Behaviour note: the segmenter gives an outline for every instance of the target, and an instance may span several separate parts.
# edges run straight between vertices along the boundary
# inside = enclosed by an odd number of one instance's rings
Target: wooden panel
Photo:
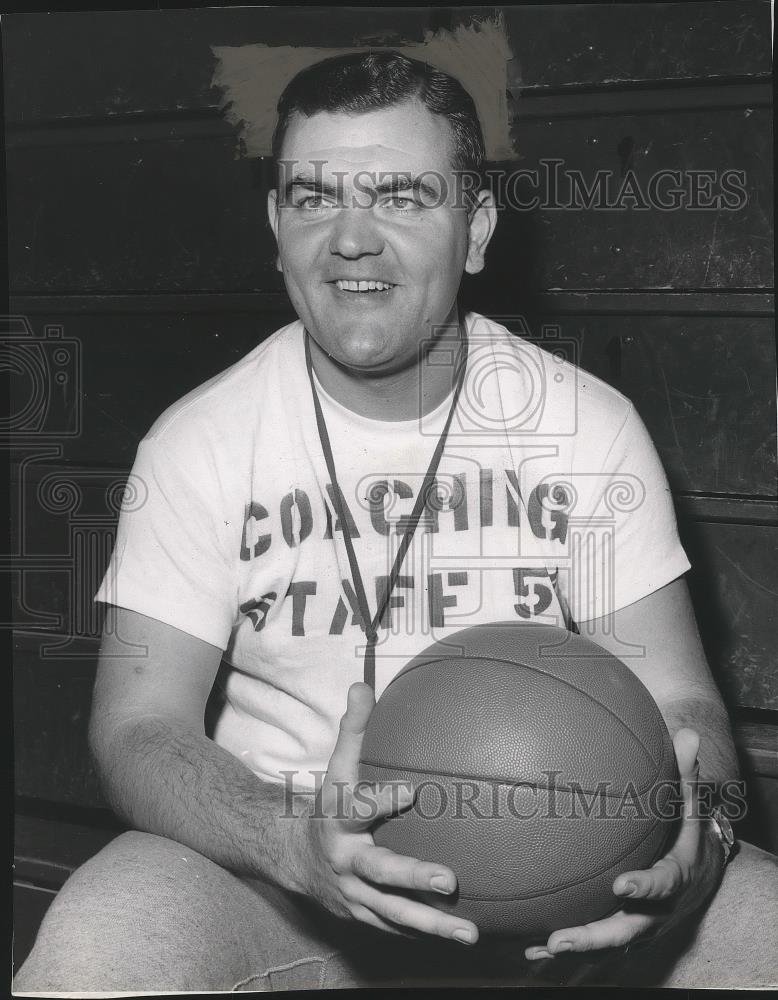
[[[98,643],[94,643],[92,660],[51,662],[40,659],[35,640],[16,639],[14,657],[14,710],[16,741],[15,752],[15,787],[18,795],[62,803],[72,803],[92,807],[105,807],[88,749],[87,730]]]
[[[749,288],[772,287],[772,129],[770,113],[764,109],[728,110],[522,121],[514,127],[516,145],[524,157],[520,167],[528,173],[514,185],[506,180],[512,173],[494,174],[498,199],[505,207],[488,251],[485,271],[469,281],[471,297],[492,298],[494,309],[511,310],[518,286],[525,290],[605,290]],[[732,210],[679,208],[667,211],[655,206],[650,181],[664,171],[681,171],[680,189],[689,206],[696,171],[712,171],[716,178],[709,189],[710,198],[696,198],[694,204],[711,204],[723,193],[724,171],[744,171],[745,203]],[[592,190],[601,171],[604,196],[586,208],[586,199],[576,195],[570,176],[577,170]],[[648,207],[635,209],[633,202],[619,196],[628,170],[634,171],[636,199]],[[666,173],[656,182],[658,200],[672,206]]]
[[[622,325],[621,385],[643,415],[665,461],[672,484],[679,489],[716,493],[741,493],[775,497],[776,468],[775,344],[771,320],[687,319],[679,322],[668,319],[641,335],[637,331],[646,325],[628,320]]]
[[[772,103],[772,86],[768,83],[741,83],[737,84],[686,86],[682,88],[618,89],[605,88],[594,91],[574,89],[549,94],[539,91],[512,104],[512,121],[517,123],[519,132],[523,123],[537,119],[566,118],[587,118],[619,114],[672,113],[697,110],[770,107]]]
[[[736,739],[738,746],[742,747],[747,759],[750,770],[753,774],[778,780],[778,726],[758,723],[741,723],[736,730]]]
[[[778,710],[778,675],[775,669],[775,637],[778,631],[778,530],[771,527],[730,524],[709,524],[682,519],[679,524],[681,539],[692,563],[689,581],[701,633],[711,667],[729,706],[771,710]]]
[[[747,796],[749,813],[744,824],[736,829],[737,835],[778,856],[778,779],[757,774],[747,778]]]
[[[247,7],[228,11],[218,9],[188,10],[100,12],[36,15],[10,15],[4,21],[6,96],[9,117],[12,121],[66,117],[88,117],[142,112],[152,114],[218,108],[220,94],[209,87],[216,61],[209,46],[251,44],[313,46],[346,46],[370,39],[387,43],[422,41],[425,30],[446,18],[425,8],[379,10],[294,8],[254,9]]]
[[[502,169],[493,179],[504,208],[483,274],[472,280],[470,294],[503,311],[515,308],[517,285],[526,290],[767,288],[772,282],[772,220],[771,121],[765,108],[524,122],[517,126],[525,173],[516,186]],[[162,138],[135,126],[109,133],[115,141],[91,141],[71,146],[14,148],[7,151],[11,286],[14,294],[84,292],[251,290],[278,291],[283,287],[275,268],[275,245],[265,217],[265,195],[270,176],[266,161],[235,160],[229,136]],[[714,171],[717,178],[696,205],[723,198],[728,184],[734,209],[633,209],[631,200],[618,197],[624,175],[632,168],[640,198],[651,200],[650,179],[662,170],[682,171],[681,188],[689,195],[695,171]],[[560,206],[584,203],[573,196],[568,172],[578,170],[589,188],[602,171],[605,209]],[[725,170],[743,172],[743,194],[732,188],[723,178]],[[556,193],[546,180],[553,170],[560,172]],[[521,209],[539,196],[542,206],[532,211]],[[665,181],[658,194],[669,205]],[[105,129],[90,133],[106,139]]]
[[[669,290],[605,292],[597,291],[557,291],[538,294],[535,298],[535,307],[540,313],[566,315],[586,314],[592,316],[617,314],[639,316],[662,314],[676,316],[693,316],[705,314],[715,316],[775,316],[774,294],[770,292],[752,292],[739,290],[691,292]],[[80,311],[90,311],[82,306]]]
[[[621,384],[645,419],[667,465],[672,484],[678,488],[700,492],[756,494],[775,497],[776,489],[776,408],[774,388],[775,346],[772,325],[770,320],[691,320],[657,323],[649,333],[630,335],[630,326],[635,331],[644,324],[623,324]]]
[[[714,496],[686,493],[676,493],[674,497],[676,508],[680,516],[693,520],[714,523],[718,522],[761,525],[778,527],[778,499],[755,499],[747,497]]]
[[[91,315],[100,316],[177,313],[188,316],[208,315],[223,318],[226,314],[243,313],[254,315],[290,313],[291,305],[284,289],[277,292],[175,292],[150,295],[127,293],[102,294],[98,293],[51,295],[15,295],[10,297],[12,320],[18,325],[20,315],[32,317],[37,326],[40,317],[63,317]],[[743,301],[743,308],[748,308],[748,303],[770,314],[771,295],[739,293],[725,297],[730,303],[730,312],[740,313],[741,309],[736,303]],[[725,300],[723,293],[712,293],[717,300]],[[688,299],[687,294],[678,297]]]
[[[5,81],[8,120],[13,122],[64,117],[188,111],[217,106],[219,95],[209,88],[214,63],[210,45],[277,44],[311,45],[392,44],[421,41],[425,30],[467,22],[473,13],[483,18],[493,11],[480,8],[351,8],[346,10],[306,8],[172,10],[10,15],[4,19]],[[770,21],[768,4],[753,2],[724,2],[713,4],[657,4],[541,5],[502,8],[515,59],[510,66],[510,83],[516,94],[552,88],[604,86],[628,82],[684,81],[713,78],[752,78],[770,75]]]
[[[617,388],[634,402],[657,447],[674,490],[775,497],[778,468],[776,457],[775,345],[773,320],[759,317],[671,316],[573,316],[542,314],[531,327],[539,335],[543,322],[558,326],[562,340],[570,340],[582,367]],[[514,330],[516,326],[509,318],[503,321]]]
[[[266,217],[265,194],[256,185],[256,167],[249,161],[235,161],[232,141],[229,137],[146,139],[142,128],[136,128],[108,143],[8,150],[9,265],[13,290],[43,293],[78,291],[158,291],[279,288],[275,270],[275,244]]]
[[[517,58],[516,76],[525,89],[600,86],[607,84],[720,78],[770,74],[769,48],[770,26],[768,5],[730,2],[713,4],[670,3],[548,5],[542,9],[519,5],[503,8],[511,44]]]

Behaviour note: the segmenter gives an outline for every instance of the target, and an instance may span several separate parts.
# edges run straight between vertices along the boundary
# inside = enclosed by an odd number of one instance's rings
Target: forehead
[[[448,175],[452,170],[452,137],[450,125],[442,115],[433,114],[420,101],[412,100],[391,107],[358,114],[319,112],[309,117],[294,115],[285,134],[281,154],[282,161],[294,162],[303,168],[311,164],[318,164],[325,174],[341,170],[346,175],[355,171],[438,171]]]

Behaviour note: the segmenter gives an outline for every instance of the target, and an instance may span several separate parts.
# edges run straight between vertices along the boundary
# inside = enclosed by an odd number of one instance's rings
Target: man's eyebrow
[[[325,194],[329,195],[336,196],[338,192],[336,185],[330,183],[319,177],[302,174],[296,175],[285,185],[284,193],[287,197],[295,188],[303,188]]]
[[[389,174],[389,176],[374,187],[376,194],[391,194],[406,191],[417,191],[434,201],[438,199],[438,192],[421,177],[415,177],[407,173],[398,172]]]
[[[366,172],[358,172],[360,182],[364,184],[366,178],[381,177],[381,181],[373,186],[372,190],[379,195],[392,194],[407,191],[417,191],[432,201],[438,200],[439,192],[421,177],[414,177],[408,173],[398,172]],[[320,176],[297,174],[285,185],[284,192],[287,198],[295,188],[301,188],[336,197],[342,189],[335,184],[325,180]]]

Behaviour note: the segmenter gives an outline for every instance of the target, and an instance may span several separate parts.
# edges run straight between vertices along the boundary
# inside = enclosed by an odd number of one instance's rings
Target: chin
[[[370,346],[365,348],[342,350],[330,356],[341,366],[367,375],[372,371],[384,368],[387,363],[391,364],[391,357],[387,358],[377,346]]]
[[[343,367],[366,372],[377,366],[383,367],[392,360],[391,346],[388,342],[386,337],[379,335],[355,335],[351,337],[341,335],[334,342],[328,338],[316,338],[320,347],[325,350],[329,357]]]

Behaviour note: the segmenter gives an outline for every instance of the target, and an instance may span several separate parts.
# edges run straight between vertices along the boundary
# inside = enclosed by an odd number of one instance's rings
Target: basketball
[[[651,694],[624,663],[590,640],[555,627],[536,624],[500,623],[470,627],[433,644],[411,661],[385,688],[370,718],[361,750],[360,778],[371,782],[410,781],[418,791],[412,808],[376,823],[372,831],[375,842],[400,854],[448,865],[458,877],[458,891],[449,898],[432,892],[415,894],[423,901],[475,921],[482,934],[534,937],[601,918],[624,905],[612,892],[613,880],[622,872],[650,867],[667,849],[678,825],[678,775],[671,738]]]

